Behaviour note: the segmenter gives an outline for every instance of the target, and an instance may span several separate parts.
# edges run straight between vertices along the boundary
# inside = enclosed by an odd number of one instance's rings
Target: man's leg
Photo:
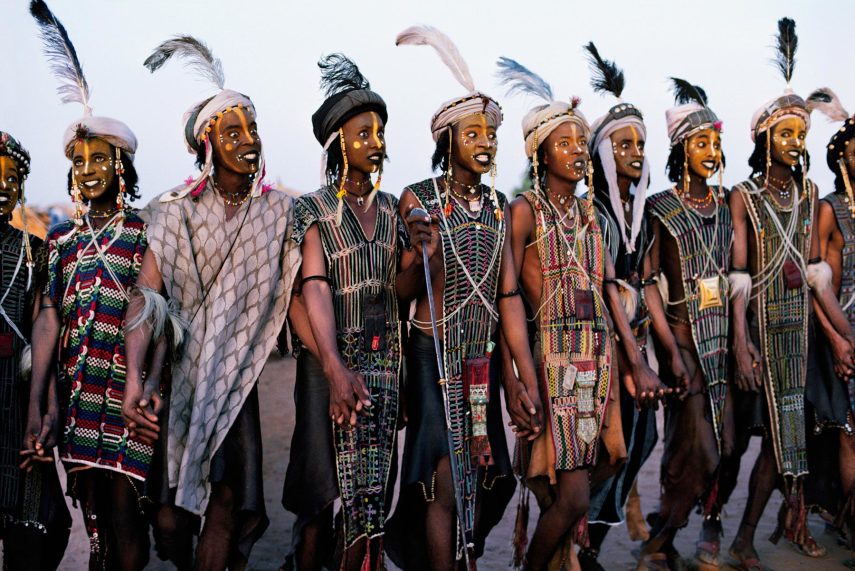
[[[852,552],[853,557],[855,557],[855,435],[848,435],[842,430],[840,430],[840,469],[841,487],[846,495],[845,499],[844,508],[845,512],[841,514],[841,520],[848,529],[849,540],[850,544],[849,547]]]
[[[159,507],[156,513],[155,533],[164,556],[175,565],[178,571],[190,571],[193,566],[193,527],[196,522],[196,516],[185,510],[170,504],[164,504]]]
[[[756,528],[771,495],[775,488],[778,481],[778,474],[771,439],[764,436],[760,453],[751,474],[749,485],[749,492],[744,514],[736,535],[730,549],[731,555],[741,561],[752,559],[757,559],[757,553],[753,545]]]
[[[205,523],[200,536],[197,548],[196,571],[225,571],[234,541],[235,522],[234,503],[234,493],[228,485],[221,483],[214,483],[212,487],[211,498],[206,513]]]
[[[564,538],[588,511],[590,494],[588,478],[589,474],[587,469],[580,469],[572,471],[558,471],[557,476],[558,481],[556,498],[547,510],[541,514],[530,544],[527,557],[528,569],[538,571],[545,568]]]
[[[331,505],[322,511],[302,528],[300,541],[295,550],[295,558],[298,571],[321,571],[323,563],[329,559],[328,555],[333,548],[333,506]]]
[[[124,571],[142,570],[148,564],[150,547],[148,523],[140,505],[136,485],[143,485],[132,482],[125,474],[113,473],[102,479],[105,485],[105,497],[109,497],[109,506],[103,506],[111,511],[111,552],[109,558],[112,564]]]
[[[455,552],[455,529],[456,507],[453,481],[451,473],[449,457],[447,456],[440,460],[437,466],[434,501],[427,503],[426,516],[426,538],[431,569],[450,570],[454,568]]]

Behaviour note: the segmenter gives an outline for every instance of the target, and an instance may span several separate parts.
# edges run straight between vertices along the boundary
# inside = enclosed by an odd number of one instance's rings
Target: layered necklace
[[[707,193],[705,197],[701,198],[697,198],[691,195],[690,191],[676,189],[676,185],[674,188],[681,201],[697,210],[702,210],[714,204],[715,198],[715,193],[711,187],[707,187]]]
[[[248,187],[237,192],[228,192],[223,190],[216,181],[213,181],[213,185],[222,198],[225,204],[232,207],[240,207],[248,200],[251,194]]]
[[[350,184],[354,186],[359,188],[361,194],[356,194],[351,191],[346,191],[347,194],[356,197],[356,202],[358,206],[363,206],[365,198],[371,191],[365,192],[363,191],[363,187],[367,184],[372,184],[370,179],[361,181],[356,181],[349,178],[345,176],[345,181]],[[373,184],[372,187],[373,190]]]

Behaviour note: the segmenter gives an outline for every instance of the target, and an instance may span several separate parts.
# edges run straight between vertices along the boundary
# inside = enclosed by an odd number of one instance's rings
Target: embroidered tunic
[[[840,292],[839,298],[841,306],[848,317],[851,327],[855,330],[855,220],[850,210],[849,198],[839,193],[833,193],[824,198],[833,208],[844,242],[842,253],[842,265]],[[855,416],[855,378],[851,377],[847,381],[850,404],[850,414]]]
[[[536,311],[539,329],[542,391],[549,405],[548,409],[552,439],[555,452],[555,470],[572,470],[596,463],[600,430],[605,412],[611,373],[611,346],[602,291],[605,266],[603,237],[595,215],[579,213],[563,222],[555,208],[531,190],[522,194],[534,211],[536,226],[536,245],[543,275],[540,307]],[[577,208],[584,208],[581,201],[577,201]]]
[[[334,187],[324,187],[295,201],[295,220],[292,240],[299,245],[312,225],[316,224],[319,231],[332,290],[338,349],[348,369],[362,375],[371,398],[370,416],[361,420],[355,428],[333,425],[335,453],[340,496],[343,504],[343,521],[346,548],[362,537],[372,538],[383,534],[385,521],[385,503],[395,445],[401,353],[400,325],[395,287],[399,245],[405,243],[407,232],[399,215],[397,198],[383,191],[376,195],[376,222],[372,233],[365,232],[349,204],[345,203],[341,226],[335,226],[335,215],[338,202]],[[366,306],[372,299],[382,304],[383,324],[378,324],[374,313],[381,308],[373,307],[372,316],[366,316]],[[367,338],[366,323],[373,319],[379,330]]]
[[[408,187],[431,216],[439,217],[444,261],[444,292],[442,301],[443,359],[446,374],[452,431],[453,449],[449,452],[458,458],[456,480],[461,488],[455,491],[464,501],[463,528],[469,543],[474,523],[477,482],[477,466],[471,459],[471,441],[473,434],[473,426],[463,380],[464,364],[466,360],[484,357],[489,351],[494,323],[497,319],[496,294],[506,228],[503,220],[497,220],[489,199],[490,188],[480,184],[482,208],[478,213],[469,213],[455,203],[450,216],[446,217],[443,208],[445,200],[434,179],[427,179]],[[498,207],[504,211],[506,201],[504,195],[498,193]]]
[[[137,214],[129,211],[124,218],[115,218],[95,232],[87,223],[78,228],[73,221],[63,222],[52,229],[47,238],[49,253],[47,293],[59,312],[61,321],[59,394],[61,407],[66,409],[65,426],[59,450],[60,459],[69,463],[81,464],[118,471],[140,480],[146,479],[153,452],[152,447],[130,436],[121,414],[121,405],[124,392],[126,368],[124,337],[124,319],[128,301],[127,292],[136,281],[147,244],[145,224]]]
[[[647,202],[650,213],[657,218],[677,243],[686,305],[695,346],[698,354],[712,413],[713,427],[720,450],[724,404],[727,390],[728,368],[728,339],[729,313],[727,272],[730,267],[730,245],[732,238],[732,222],[729,209],[725,203],[718,203],[713,215],[703,216],[693,209],[685,205],[672,189],[648,197]]]
[[[805,274],[805,261],[809,258],[811,243],[811,225],[814,218],[813,200],[817,192],[816,186],[810,181],[808,196],[790,210],[781,209],[759,189],[753,180],[747,180],[733,188],[742,193],[754,231],[756,242],[756,259],[761,277],[755,276],[752,297],[756,299],[756,310],[759,320],[760,348],[764,361],[763,373],[765,377],[763,382],[771,424],[769,431],[772,438],[778,469],[781,474],[798,477],[808,472],[806,448],[804,396],[806,382],[808,330],[810,306],[810,293]],[[787,287],[785,276],[785,264],[789,261],[802,277],[797,287]],[[794,229],[791,239],[787,237],[786,230],[792,224]],[[801,189],[794,188],[794,198],[798,198]],[[758,283],[767,276],[767,283]]]

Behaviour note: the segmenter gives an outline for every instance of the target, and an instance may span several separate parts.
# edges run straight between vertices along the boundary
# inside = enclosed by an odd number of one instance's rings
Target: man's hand
[[[831,341],[835,373],[841,379],[847,379],[855,374],[855,361],[853,358],[853,347],[851,341],[838,335],[834,335]]]
[[[50,406],[48,412],[42,416],[39,411],[30,411],[24,435],[23,448],[19,453],[22,458],[20,468],[30,472],[36,462],[49,463],[54,461],[52,450],[56,444],[58,429],[58,412]]]
[[[671,358],[670,367],[672,376],[676,381],[676,385],[672,390],[681,401],[691,394],[697,394],[692,390],[697,388],[692,386],[692,379],[689,374],[685,362],[677,349]]]
[[[762,362],[759,352],[752,342],[748,341],[737,347],[736,354],[736,366],[735,381],[737,388],[743,391],[747,391],[758,392],[762,383]]]
[[[522,382],[515,378],[507,381],[505,387],[506,409],[511,419],[510,424],[513,428],[518,438],[522,438],[533,441],[541,432],[543,424],[543,415],[542,406],[539,395],[536,390],[528,390]]]
[[[627,383],[625,378],[625,385],[631,396],[636,400],[636,405],[640,408],[647,408],[656,405],[657,400],[661,399],[667,394],[673,391],[665,386],[654,372],[650,368],[642,358],[633,369],[631,373],[631,382]]]
[[[438,218],[416,216],[409,214],[406,219],[410,237],[410,242],[416,250],[419,260],[423,259],[423,255],[422,250],[424,241],[428,243],[428,258],[432,258],[436,252],[439,242],[439,235]],[[410,211],[414,210],[411,206]]]
[[[152,381],[141,384],[139,380],[134,380],[129,377],[126,381],[122,405],[122,415],[131,436],[137,438],[145,444],[152,445],[159,437],[160,427],[158,423],[158,415],[162,408],[163,403],[159,393],[159,383]]]
[[[340,426],[346,422],[353,426],[357,425],[357,414],[364,414],[366,410],[372,406],[370,396],[362,375],[354,373],[341,364],[333,372],[325,374],[329,382],[330,396],[329,414],[332,420]]]

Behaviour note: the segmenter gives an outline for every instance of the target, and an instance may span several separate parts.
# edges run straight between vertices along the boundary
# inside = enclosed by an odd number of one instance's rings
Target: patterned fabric
[[[552,205],[531,190],[522,194],[533,209],[536,223],[536,245],[542,272],[541,306],[535,311],[538,320],[542,382],[541,391],[549,405],[551,435],[555,451],[555,470],[570,470],[593,465],[596,461],[600,431],[605,412],[611,373],[611,344],[605,315],[607,311],[602,293],[605,264],[603,239],[596,217],[591,213],[578,212],[572,219],[572,226],[565,223]],[[580,199],[576,207],[585,208]]]
[[[833,207],[838,226],[844,239],[844,246],[842,252],[842,265],[841,282],[839,298],[844,311],[849,318],[850,326],[855,330],[855,221],[850,211],[849,199],[843,193],[834,193],[823,198]],[[847,382],[851,412],[855,418],[855,378],[850,377]]]
[[[446,217],[443,208],[445,197],[440,192],[434,179],[427,179],[408,187],[431,216],[439,217],[444,259],[444,293],[442,301],[443,358],[446,375],[452,431],[453,448],[450,452],[458,459],[455,480],[458,484],[457,494],[464,499],[463,529],[466,543],[472,542],[477,484],[477,465],[471,461],[470,444],[472,429],[463,380],[464,360],[486,356],[497,311],[495,303],[502,249],[505,237],[505,226],[503,220],[497,220],[489,200],[490,188],[480,184],[482,207],[478,215],[471,215],[458,205],[454,206],[450,216]],[[499,193],[499,208],[504,209],[506,200],[503,194]]]
[[[729,209],[723,202],[718,204],[714,214],[709,216],[702,216],[695,210],[684,205],[673,189],[648,197],[647,203],[650,213],[658,219],[677,243],[687,311],[696,350],[698,354],[712,413],[713,426],[719,448],[721,450],[721,432],[728,377],[728,341],[729,313],[727,272],[730,268],[730,244],[732,237],[732,222]]]
[[[395,282],[401,236],[407,232],[399,215],[397,199],[385,192],[378,193],[374,201],[377,206],[376,221],[372,236],[366,234],[349,204],[345,202],[341,225],[336,227],[335,218],[338,201],[335,188],[326,187],[298,199],[294,206],[295,218],[292,240],[300,246],[310,226],[316,224],[320,234],[332,289],[338,349],[348,369],[362,375],[372,400],[371,416],[360,421],[356,428],[333,426],[339,492],[341,497],[345,544],[348,548],[361,538],[382,536],[386,517],[385,503],[395,443],[401,351],[400,327]],[[382,294],[385,314],[384,339],[376,344],[377,350],[370,350],[374,339],[366,339],[364,302],[377,294]]]
[[[72,220],[64,222],[51,229],[47,238],[49,253],[47,293],[59,310],[61,322],[59,394],[61,406],[68,406],[59,454],[63,461],[119,471],[139,480],[145,480],[153,452],[152,447],[130,436],[121,414],[121,404],[124,391],[126,367],[123,324],[128,301],[127,292],[136,281],[147,244],[145,224],[136,213],[127,212],[124,218],[116,217],[99,230],[94,230],[86,223],[78,229]]]
[[[6,353],[0,357],[0,529],[4,520],[38,523],[38,514],[40,485],[41,472],[34,469],[32,478],[19,469],[21,444],[23,440],[29,394],[29,382],[20,378],[20,356],[25,344],[4,318],[0,317],[0,333]],[[23,232],[3,222],[0,226],[0,297],[3,311],[23,335],[29,336],[31,312],[35,282],[27,289],[28,274],[23,246]],[[36,264],[36,274],[45,269],[46,261],[46,251],[39,239],[31,236],[31,246]],[[22,496],[27,501],[33,494],[37,494],[36,501],[21,502]]]
[[[285,320],[293,278],[299,262],[299,251],[289,239],[291,227],[291,197],[275,189],[253,197],[227,221],[223,202],[210,183],[199,196],[163,202],[156,198],[147,207],[151,220],[148,232],[150,247],[156,256],[168,297],[180,306],[181,317],[189,323],[179,360],[173,366],[168,425],[167,475],[169,488],[176,488],[175,505],[199,515],[204,513],[211,491],[208,479],[212,457],[219,448],[256,383]]]
[[[808,472],[806,447],[804,395],[806,382],[808,331],[810,304],[810,292],[805,277],[805,262],[810,256],[812,222],[814,218],[813,205],[818,189],[810,181],[808,196],[803,197],[799,206],[788,211],[780,208],[761,191],[753,180],[747,180],[733,188],[741,193],[748,210],[756,239],[756,258],[759,270],[770,279],[762,285],[755,275],[752,297],[756,298],[761,345],[760,350],[764,360],[764,385],[771,424],[770,429],[778,470],[782,475],[798,477]],[[784,264],[790,260],[802,275],[801,286],[788,289],[785,279]],[[786,246],[787,238],[778,227],[785,229],[794,224],[792,243],[799,256]],[[794,187],[794,196],[801,191]]]

